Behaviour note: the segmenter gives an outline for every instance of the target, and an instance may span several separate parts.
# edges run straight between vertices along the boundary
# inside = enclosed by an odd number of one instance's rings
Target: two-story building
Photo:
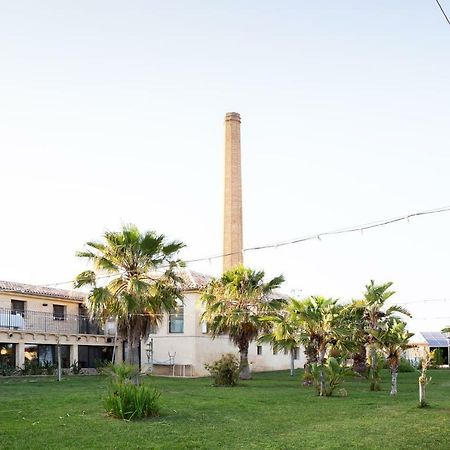
[[[108,325],[105,330],[88,318],[84,305],[85,296],[77,292],[4,281],[0,281],[0,366],[22,367],[26,361],[37,361],[41,363],[57,364],[57,344],[60,348],[62,365],[65,369],[77,361],[82,368],[93,368],[101,360],[111,360],[115,339],[115,333],[114,326]],[[122,346],[117,341],[117,354],[121,357]]]
[[[85,306],[85,294],[78,292],[4,281],[0,281],[0,366],[21,367],[27,361],[56,364],[58,344],[60,349],[63,368],[68,368],[77,361],[82,368],[93,368],[101,361],[112,361],[115,346],[115,361],[123,361],[126,353],[126,343],[116,337],[114,323],[107,323],[104,329],[89,319]],[[159,327],[152,333],[147,341],[141,343],[141,366],[143,373],[153,368],[154,374],[184,376],[199,376],[208,375],[204,365],[213,362],[225,353],[234,353],[238,357],[238,351],[226,335],[211,339],[205,324],[200,321],[204,308],[200,301],[200,293],[211,278],[206,275],[185,269],[180,272],[182,280],[183,300],[171,314],[165,314]],[[263,345],[253,342],[249,348],[249,360],[252,371],[267,371],[289,369],[290,357],[286,352],[274,352],[269,345]],[[303,352],[298,349],[295,362],[295,367],[303,367],[305,360]]]

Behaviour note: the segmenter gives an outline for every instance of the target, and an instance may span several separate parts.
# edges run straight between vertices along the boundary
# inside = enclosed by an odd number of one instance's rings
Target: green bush
[[[40,364],[38,360],[26,360],[22,368],[19,369],[20,376],[21,375],[41,375],[46,374],[46,369]]]
[[[111,416],[126,420],[130,420],[148,417],[157,416],[160,410],[158,401],[160,394],[157,390],[145,385],[136,385],[130,382],[124,383],[111,383],[108,393],[105,399],[105,408],[107,413]]]
[[[239,377],[239,362],[235,355],[230,353],[222,355],[220,359],[216,361],[211,364],[205,364],[205,368],[209,371],[213,379],[215,386],[234,386],[237,384]]]
[[[78,361],[74,361],[71,365],[70,367],[70,371],[74,374],[79,374],[81,371],[81,365]]]
[[[410,361],[405,358],[401,358],[400,361],[398,368],[398,372],[406,373],[407,372],[415,372],[418,370],[412,366],[410,362]]]
[[[117,365],[110,364],[102,371],[110,378],[108,389],[108,393],[104,400],[104,405],[107,413],[111,416],[126,420],[130,420],[148,417],[157,416],[160,410],[159,401],[160,394],[157,390],[145,385],[139,385],[139,368],[122,363]]]
[[[13,366],[7,365],[2,365],[4,366],[0,366],[0,376],[11,376],[16,374],[17,372],[17,368]]]
[[[322,368],[325,382],[325,390],[323,395],[328,396],[332,396],[337,387],[344,382],[345,377],[356,373],[351,367],[346,366],[346,358],[340,358],[328,357]],[[321,366],[314,362],[311,366],[311,374],[314,380],[314,384],[317,394],[320,394],[320,374]]]

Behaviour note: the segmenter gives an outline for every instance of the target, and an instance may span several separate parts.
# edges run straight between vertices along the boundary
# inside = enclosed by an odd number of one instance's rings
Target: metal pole
[[[62,378],[61,359],[61,350],[59,338],[58,336],[57,343],[57,381],[60,382]]]
[[[150,344],[150,362],[149,360],[150,366],[150,373],[154,374],[153,373],[154,364],[153,361],[154,361],[153,354],[153,338],[151,338],[150,341],[149,346]]]

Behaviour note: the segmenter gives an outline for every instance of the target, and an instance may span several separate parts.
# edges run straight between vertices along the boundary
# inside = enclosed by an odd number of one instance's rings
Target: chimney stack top
[[[234,121],[239,121],[240,123],[241,119],[240,114],[236,112],[227,112],[225,116],[225,121],[229,121],[233,120]]]

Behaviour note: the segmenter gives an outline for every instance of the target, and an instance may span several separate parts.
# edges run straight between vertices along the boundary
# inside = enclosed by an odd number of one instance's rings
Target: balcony
[[[0,329],[7,329],[21,331],[55,333],[66,334],[64,333],[97,335],[114,334],[115,331],[109,322],[107,325],[107,333],[101,328],[99,324],[89,319],[89,317],[80,315],[70,315],[58,316],[47,312],[29,311],[20,312],[9,309],[0,308]]]

